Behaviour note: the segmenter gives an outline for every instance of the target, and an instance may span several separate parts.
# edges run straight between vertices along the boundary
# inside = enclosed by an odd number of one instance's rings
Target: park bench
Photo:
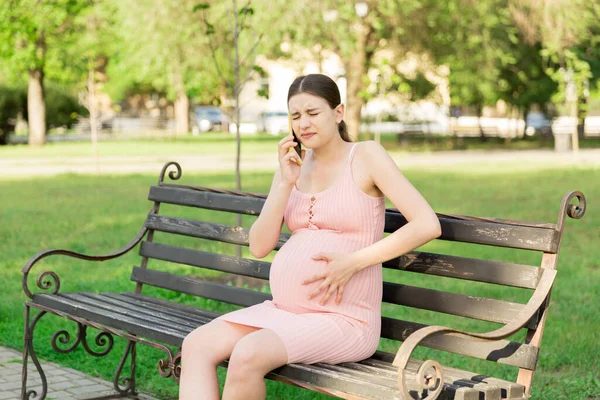
[[[557,260],[566,217],[581,218],[585,212],[585,196],[575,190],[564,197],[560,206],[557,223],[534,223],[502,219],[438,214],[442,229],[440,240],[471,244],[460,244],[463,253],[484,246],[500,246],[511,252],[533,251],[541,255],[541,264],[537,266],[415,251],[384,263],[387,277],[399,275],[402,283],[387,278],[383,284],[383,307],[387,310],[424,310],[434,322],[442,318],[493,323],[495,328],[484,333],[467,332],[437,324],[426,324],[383,315],[381,336],[392,344],[402,342],[397,352],[378,351],[365,361],[337,364],[288,364],[269,373],[267,378],[342,398],[387,399],[435,398],[450,399],[525,399],[529,397],[547,317],[550,292],[556,275]],[[160,375],[178,380],[180,373],[180,350],[184,337],[195,328],[212,320],[218,313],[144,294],[142,289],[148,286],[241,306],[250,306],[271,298],[268,293],[175,273],[164,265],[180,264],[224,272],[232,275],[268,280],[270,263],[208,251],[211,246],[179,246],[162,243],[156,239],[165,238],[206,243],[211,240],[240,245],[248,245],[248,229],[174,216],[176,210],[195,208],[207,209],[210,216],[230,213],[258,216],[264,203],[265,195],[206,188],[165,182],[165,174],[173,181],[181,177],[181,167],[174,162],[164,165],[158,184],[150,187],[148,199],[154,203],[141,230],[129,244],[114,253],[101,256],[89,256],[65,250],[49,250],[33,256],[23,269],[23,288],[28,298],[25,309],[23,399],[35,395],[27,389],[27,362],[31,357],[43,382],[42,392],[36,398],[44,398],[47,390],[46,378],[34,352],[33,335],[37,323],[44,314],[51,313],[75,322],[79,331],[72,344],[66,331],[58,331],[50,341],[54,350],[67,353],[80,344],[93,356],[103,356],[111,350],[116,336],[127,340],[126,349],[115,373],[114,386],[119,395],[131,397],[135,395],[136,344],[144,344],[164,351],[166,357],[157,361]],[[130,274],[136,288],[128,293],[60,293],[60,277],[53,271],[36,272],[37,293],[32,294],[32,267],[47,256],[60,255],[91,261],[115,259],[138,246],[141,258]],[[434,349],[440,354],[452,353],[489,361],[477,361],[487,366],[508,365],[514,367],[515,382],[444,365],[432,360],[420,361],[411,355],[417,346]],[[441,291],[436,283],[435,289],[410,285],[417,277],[428,277],[465,284],[465,291],[473,285],[497,288],[504,286],[526,292],[528,300],[519,302]],[[396,209],[387,209],[384,231],[393,232],[407,222]],[[89,347],[88,327],[99,329],[95,342],[106,347],[98,351]],[[281,247],[290,236],[283,232],[277,247]],[[163,270],[153,268],[162,264]]]

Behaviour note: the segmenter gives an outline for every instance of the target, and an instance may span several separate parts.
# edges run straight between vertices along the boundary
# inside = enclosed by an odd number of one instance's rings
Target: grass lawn
[[[234,136],[228,134],[214,133],[208,133],[197,136],[189,136],[140,140],[113,140],[101,141],[98,147],[100,156],[153,156],[196,155],[220,153],[235,154],[236,145]],[[469,138],[456,138],[440,136],[407,136],[403,138],[397,135],[381,135],[381,142],[388,151],[395,152],[461,150],[492,150],[505,149],[520,150],[545,148],[550,149],[554,147],[553,140],[534,137],[523,140],[515,140],[507,144],[503,138],[490,138],[483,142],[479,137]],[[91,145],[89,142],[50,142],[40,148],[30,148],[26,145],[20,145],[0,146],[0,158],[24,158],[47,157],[52,158],[75,157],[88,157],[93,156]],[[265,134],[242,136],[242,150],[243,154],[268,152],[275,151],[277,143],[282,137]],[[600,137],[581,139],[580,148],[600,148]],[[364,134],[360,140],[369,139]]]
[[[404,172],[438,212],[555,222],[561,197],[572,188],[583,191],[588,199],[588,212],[582,220],[567,222],[550,312],[533,388],[533,399],[583,399],[600,398],[600,383],[598,379],[600,347],[596,335],[600,328],[600,213],[596,204],[600,194],[600,170],[579,169],[515,173],[473,174],[466,170],[462,172],[421,172],[409,170]],[[24,295],[21,288],[21,269],[30,257],[41,250],[62,248],[90,254],[107,254],[126,244],[140,228],[151,205],[147,198],[148,186],[156,182],[156,175],[91,176],[64,175],[51,179],[0,180],[0,289],[3,305],[0,309],[0,344],[21,350],[22,340]],[[61,277],[61,291],[132,291],[135,287],[129,279],[132,265],[138,265],[140,258],[134,251],[119,259],[100,264],[57,257],[42,261],[31,277],[44,270],[55,270]],[[50,338],[58,329],[68,329],[74,334],[73,324],[52,316],[45,316],[36,327],[35,344],[40,357],[110,380],[124,348],[122,341],[118,340],[110,356],[98,359],[89,356],[80,348],[67,356],[51,351]],[[451,291],[526,302],[528,295],[524,290],[509,289],[412,274],[396,275],[387,272],[386,279]],[[157,362],[164,354],[139,345],[137,382],[140,390],[153,393],[158,398],[176,398],[177,387],[171,380],[162,378],[156,373]],[[426,246],[429,251],[540,265],[540,256],[532,253],[470,245],[452,245],[446,242],[437,241]],[[491,363],[419,348],[416,357],[432,357],[444,363],[484,373],[496,371],[504,377],[514,379],[517,370]],[[479,325],[467,320],[454,321],[449,317],[384,305],[383,313],[426,323],[453,323],[461,328],[486,329],[492,325]],[[270,381],[268,385],[268,399],[303,399],[328,398]],[[184,172],[182,183],[232,188],[232,175],[191,175]],[[143,291],[190,304],[225,311],[232,308],[215,302],[162,292],[146,287]],[[244,175],[245,190],[267,192],[271,174]],[[233,253],[232,246],[195,241],[191,246]],[[215,274],[188,267],[164,265],[165,268],[191,274]],[[206,213],[201,210],[186,210],[182,216],[203,218]],[[54,149],[49,145],[40,150],[66,155],[69,146]],[[398,344],[382,341],[380,349],[394,351]],[[214,220],[231,223],[233,216],[221,215]],[[252,219],[246,218],[243,225],[250,226]],[[72,144],[74,150],[83,144]],[[187,145],[183,142],[180,149],[185,150]],[[151,261],[151,268],[160,265]]]

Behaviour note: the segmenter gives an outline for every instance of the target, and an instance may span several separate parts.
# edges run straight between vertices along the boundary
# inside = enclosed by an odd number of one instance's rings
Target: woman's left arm
[[[394,205],[408,221],[406,225],[379,241],[352,254],[356,268],[361,270],[367,267],[381,263],[407,253],[424,244],[440,236],[441,230],[439,220],[429,204],[418,191],[403,175],[385,149],[379,144],[375,142],[365,142],[361,154],[364,159],[363,165],[367,166],[371,181]]]
[[[308,296],[309,300],[325,290],[324,295],[320,302],[323,306],[333,295],[338,305],[341,301],[345,285],[354,274],[370,266],[376,265],[407,253],[424,244],[440,236],[441,230],[439,221],[435,213],[424,198],[404,176],[384,148],[376,142],[364,142],[361,156],[363,165],[367,166],[370,181],[392,202],[408,221],[404,226],[385,238],[369,246],[350,254],[332,253],[317,253],[312,259],[326,261],[328,265],[325,271],[304,281],[303,284],[310,284],[317,281],[321,281]]]

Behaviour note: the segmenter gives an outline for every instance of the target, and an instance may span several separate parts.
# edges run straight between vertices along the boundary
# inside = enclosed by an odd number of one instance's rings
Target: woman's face
[[[325,99],[306,93],[300,93],[290,98],[288,105],[292,119],[292,125],[298,139],[306,148],[318,148],[339,136],[337,124],[343,119],[344,106],[341,104],[332,110]]]

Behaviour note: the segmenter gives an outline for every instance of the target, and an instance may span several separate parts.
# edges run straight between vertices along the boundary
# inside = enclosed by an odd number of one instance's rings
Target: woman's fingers
[[[336,304],[339,305],[341,303],[343,291],[344,287],[343,286],[339,286],[341,287],[338,287],[336,299]]]
[[[284,156],[283,160],[285,161],[283,162],[290,163],[299,164],[298,161],[298,156],[296,152],[294,151],[295,152],[290,152]]]
[[[278,145],[279,153],[280,158],[284,158],[283,157],[287,152],[290,147],[294,147],[298,144],[294,141],[294,137],[290,136],[285,136],[279,143]]]
[[[331,284],[333,285],[330,285],[325,295],[320,302],[320,305],[325,305],[333,293],[337,290],[337,286],[335,284]]]
[[[318,280],[324,279],[327,277],[327,273],[322,273],[324,274],[318,274],[304,280],[302,283],[304,285],[312,283]]]
[[[330,283],[328,279],[325,279],[322,283],[317,286],[308,296],[309,299],[311,299],[321,292],[330,286]]]

